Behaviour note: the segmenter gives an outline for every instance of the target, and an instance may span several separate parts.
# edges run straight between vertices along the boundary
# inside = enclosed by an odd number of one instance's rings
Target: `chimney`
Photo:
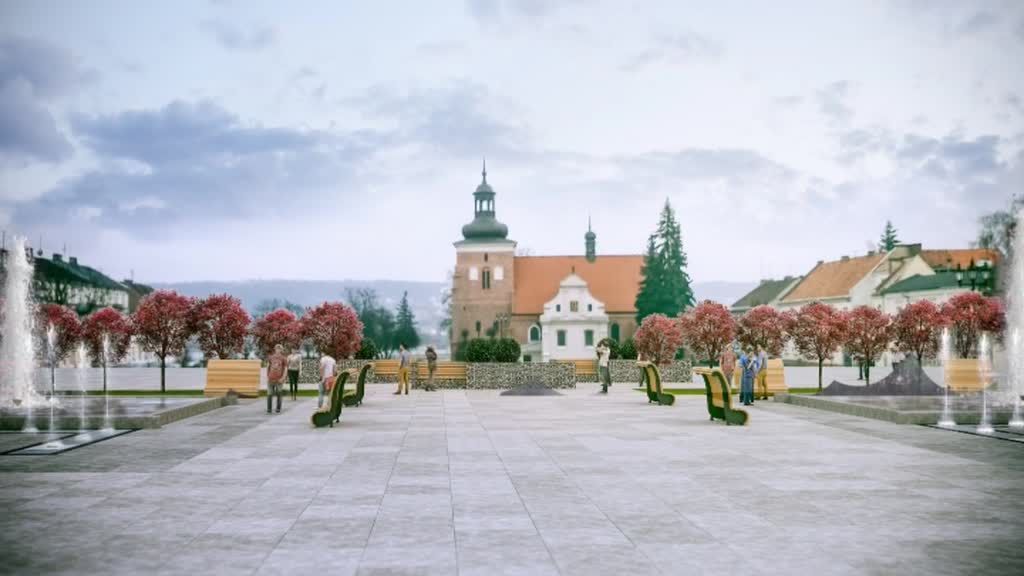
[[[77,257],[70,257],[69,259],[69,263],[73,266],[77,266],[78,265],[78,261]]]
[[[63,262],[63,258],[62,254],[58,253],[53,253],[52,257],[52,261],[55,262]]]
[[[869,250],[867,254],[868,256],[872,256],[876,255],[876,251],[874,250]]]
[[[844,262],[849,260],[849,256],[847,255],[843,255],[840,260]]]
[[[824,261],[822,260],[818,260],[816,266],[820,266],[824,264]]]

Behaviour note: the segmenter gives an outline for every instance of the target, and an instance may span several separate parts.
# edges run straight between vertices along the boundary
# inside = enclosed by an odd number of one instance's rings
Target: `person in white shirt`
[[[329,392],[333,386],[335,376],[336,362],[334,358],[328,354],[324,354],[320,360],[320,381],[318,387],[318,408],[322,406],[325,392]]]
[[[602,384],[602,393],[607,393],[609,387],[611,383],[609,367],[610,349],[606,340],[602,340],[596,349],[598,357],[599,374]]]
[[[399,357],[400,363],[398,373],[398,389],[394,394],[398,395],[402,394],[404,388],[404,394],[408,396],[409,390],[409,375],[411,363],[411,358],[403,342],[399,344]]]
[[[301,368],[302,358],[299,349],[295,348],[292,353],[287,358],[287,373],[289,384],[290,393],[294,402],[297,398],[298,384]]]

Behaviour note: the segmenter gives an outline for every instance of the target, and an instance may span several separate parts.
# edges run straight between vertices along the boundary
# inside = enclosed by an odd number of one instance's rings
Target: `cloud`
[[[830,84],[818,91],[817,98],[820,112],[836,123],[841,124],[847,123],[853,117],[853,111],[848,102],[851,85],[845,81],[838,81]]]
[[[559,2],[553,2],[546,0],[466,0],[466,8],[471,17],[482,24],[492,24],[502,21],[508,16],[528,19],[532,21],[536,21],[551,15],[556,11],[571,5],[582,5],[590,2],[592,0],[563,0]]]
[[[379,85],[372,88],[362,95],[344,101],[373,117],[392,121],[397,125],[402,139],[417,142],[455,156],[470,157],[499,153],[511,157],[521,157],[530,151],[530,134],[524,124],[509,120],[515,116],[483,85],[471,81],[457,80],[437,89],[402,91]]]
[[[258,51],[271,46],[276,43],[277,33],[275,28],[267,26],[256,26],[244,27],[221,20],[205,20],[200,26],[202,30],[210,34],[223,48],[233,51]]]
[[[0,39],[0,157],[21,162],[33,160],[54,163],[67,159],[73,152],[72,144],[61,130],[48,105],[71,93],[84,83],[94,78],[95,74],[78,67],[69,52],[42,40],[18,36]]]
[[[115,114],[74,118],[72,125],[77,137],[102,160],[99,168],[61,184],[37,201],[17,208],[15,219],[30,225],[60,229],[65,224],[79,219],[85,205],[92,222],[105,228],[129,231],[136,236],[160,235],[174,230],[182,223],[211,222],[256,217],[281,202],[311,204],[327,195],[340,194],[382,143],[381,134],[362,132],[335,133],[261,126],[242,122],[236,115],[209,101],[194,103],[175,101],[161,108],[128,111]]]
[[[776,97],[773,101],[779,106],[785,108],[794,108],[802,104],[803,100],[803,96],[793,95],[788,96],[784,96]]]
[[[656,42],[650,47],[636,54],[620,66],[624,71],[633,72],[654,64],[678,65],[696,60],[716,59],[722,54],[723,48],[718,42],[694,32],[685,32],[676,35],[662,38]]]
[[[980,10],[970,15],[958,28],[958,32],[963,35],[975,35],[989,30],[999,22],[999,18],[992,12],[985,10]]]
[[[15,158],[28,158],[48,162],[59,162],[72,156],[73,148],[70,142],[58,127],[56,121],[50,111],[35,99],[32,86],[21,78],[0,84],[0,156]]]

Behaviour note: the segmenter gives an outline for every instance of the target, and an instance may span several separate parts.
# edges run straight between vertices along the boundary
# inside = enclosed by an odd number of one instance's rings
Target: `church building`
[[[456,260],[452,291],[452,346],[476,337],[512,337],[520,343],[524,361],[595,358],[595,345],[606,336],[621,342],[632,336],[637,328],[635,302],[641,279],[643,255],[597,255],[596,234],[587,227],[583,255],[549,256],[519,256],[515,254],[516,242],[508,238],[508,227],[496,219],[495,192],[488,182],[485,164],[481,182],[474,193],[474,220],[463,227],[461,240],[455,242]]]

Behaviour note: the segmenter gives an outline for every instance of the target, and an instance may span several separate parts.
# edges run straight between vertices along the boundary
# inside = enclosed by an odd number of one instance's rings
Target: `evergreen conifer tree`
[[[879,248],[887,252],[892,250],[900,242],[897,235],[897,231],[891,221],[887,220],[885,228],[879,243]]]
[[[394,342],[396,349],[399,344],[403,344],[408,349],[413,349],[420,345],[420,338],[415,325],[415,318],[407,298],[407,292],[404,292],[396,313],[394,336]]]
[[[687,257],[682,244],[681,229],[669,202],[666,200],[656,232],[649,237],[642,274],[641,286],[636,299],[637,316],[638,322],[650,314],[659,313],[672,317],[693,306],[694,300],[689,277],[686,271]]]

